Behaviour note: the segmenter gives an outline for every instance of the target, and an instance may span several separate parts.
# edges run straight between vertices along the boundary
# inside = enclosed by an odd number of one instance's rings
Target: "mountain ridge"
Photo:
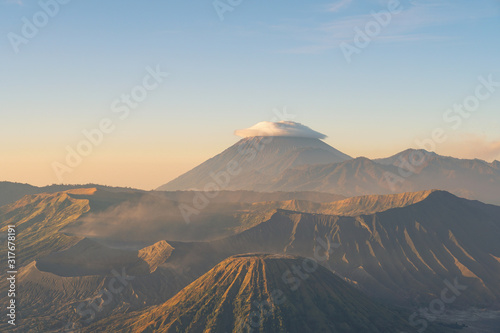
[[[350,197],[363,195],[382,194],[388,194],[402,192],[412,192],[438,188],[469,199],[479,200],[491,204],[500,204],[500,170],[493,164],[480,160],[470,160],[445,157],[432,153],[416,150],[408,150],[384,159],[371,160],[364,157],[354,159],[340,163],[312,166],[306,166],[288,169],[278,176],[262,190],[269,191],[309,191],[332,192]],[[419,155],[427,158],[415,161],[410,157],[412,153],[426,155]]]
[[[260,251],[270,253],[298,255],[311,258],[318,254],[326,260],[322,263],[353,283],[372,296],[401,304],[424,304],[439,296],[445,279],[451,281],[456,278],[467,284],[468,289],[454,305],[459,306],[466,304],[500,304],[500,260],[500,247],[497,240],[500,235],[500,207],[463,199],[444,191],[432,191],[426,199],[404,207],[398,207],[366,215],[346,216],[306,213],[278,209],[268,220],[238,234],[216,241],[200,243],[171,243],[178,250],[173,252],[170,263],[178,266],[185,259],[193,267],[201,267],[215,263],[228,256],[240,253]],[[204,253],[203,262],[197,263],[197,253]]]
[[[289,137],[251,137],[242,139],[233,145],[189,171],[164,185],[160,186],[157,191],[174,190],[202,189],[207,184],[215,181],[210,175],[230,172],[230,180],[224,188],[229,189],[245,189],[237,187],[243,184],[254,183],[259,184],[266,181],[267,177],[276,175],[288,168],[299,165],[332,163],[351,159],[351,157],[341,152],[318,139]],[[232,173],[230,169],[234,169]]]
[[[292,256],[282,256],[262,254],[244,254],[231,257],[218,264],[208,272],[186,287],[164,304],[133,313],[118,316],[99,322],[84,330],[84,332],[95,332],[105,327],[124,332],[235,332],[253,331],[302,333],[307,332],[397,332],[412,328],[399,314],[371,300],[323,267],[313,265],[307,268],[306,278],[300,279],[282,278],[283,274],[292,270],[296,267],[306,267],[309,259]],[[260,305],[267,306],[267,312],[263,311]],[[432,326],[428,332],[436,332]]]
[[[158,188],[160,190],[182,190],[200,188],[208,184],[214,185],[220,178],[211,178],[210,175],[224,173],[222,159],[226,164],[236,155],[242,174],[226,177],[227,182],[221,182],[223,189],[240,190],[249,190],[262,192],[289,191],[308,191],[333,193],[349,197],[366,195],[421,191],[436,188],[448,191],[460,196],[493,204],[500,204],[500,162],[494,161],[490,163],[477,159],[462,159],[440,155],[421,149],[408,149],[385,158],[371,159],[365,157],[349,158],[344,155],[341,161],[314,163],[315,159],[307,158],[306,163],[293,163],[301,159],[296,156],[277,159],[272,149],[266,152],[265,144],[260,150],[249,144],[242,152],[253,161],[264,161],[261,167],[242,162],[237,147],[238,143],[172,181]],[[317,156],[324,154],[324,150],[315,155],[316,160],[321,160]]]

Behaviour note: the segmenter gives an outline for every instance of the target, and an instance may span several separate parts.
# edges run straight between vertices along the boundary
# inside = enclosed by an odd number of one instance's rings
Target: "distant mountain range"
[[[96,188],[103,189],[107,191],[123,192],[136,191],[141,192],[143,191],[130,188],[120,187],[113,187],[93,184],[77,185],[53,185],[41,187],[34,186],[29,184],[25,184],[5,181],[0,181],[0,206],[12,203],[20,199],[26,195],[29,195],[43,193],[54,193],[73,189],[90,188]]]
[[[221,202],[227,203],[231,202],[236,203],[250,203],[266,201],[305,200],[316,202],[330,202],[346,198],[345,196],[329,193],[313,191],[301,191],[297,192],[291,191],[262,192],[241,190],[231,191],[222,190],[218,192],[217,196],[210,198],[210,202],[214,203]],[[75,185],[52,185],[43,187],[39,187],[27,184],[4,181],[0,183],[0,207],[14,202],[22,198],[27,195],[31,195],[45,193],[56,193],[70,190],[93,189],[102,190],[109,194],[109,192],[118,192],[122,195],[136,193],[134,194],[150,193],[153,191],[146,191],[133,188],[113,187],[93,184]],[[192,203],[194,198],[198,195],[197,191],[162,191],[161,195],[168,199],[180,202]]]
[[[318,139],[290,137],[249,137],[241,140],[221,153],[168,183],[158,188],[159,191],[185,190],[203,190],[206,185],[215,182],[227,183],[226,189],[253,190],[260,190],[258,185],[264,183],[269,179],[277,176],[286,170],[294,167],[307,165],[337,163],[349,160],[352,158]],[[256,185],[252,188],[248,185]],[[221,174],[227,175],[225,178]]]
[[[330,146],[318,139],[285,137],[254,137],[244,139],[212,158],[157,189],[161,191],[212,189],[216,187],[228,190],[249,190],[265,192],[284,191],[315,191],[333,193],[350,197],[364,195],[397,193],[438,189],[445,190],[462,197],[500,205],[500,161],[489,163],[478,159],[470,160],[442,156],[423,150],[409,149],[388,158],[370,160],[363,157],[354,159]]]
[[[170,199],[181,202],[191,201],[196,191],[218,192],[211,202],[279,201],[292,199],[322,201],[332,201],[344,197],[380,194],[390,194],[438,189],[444,190],[465,198],[500,205],[500,161],[490,163],[477,159],[468,160],[442,156],[423,150],[409,149],[388,158],[370,160],[364,157],[352,158],[318,139],[286,137],[252,137],[243,139],[223,152],[157,189]],[[136,189],[104,186],[92,184],[82,185],[54,185],[41,187],[9,182],[0,182],[0,206],[8,204],[20,199],[25,195],[41,193],[52,193],[79,188],[95,188],[118,192],[146,192]]]
[[[268,191],[279,190],[283,191],[290,190],[296,191],[301,190],[331,192],[348,196],[371,194],[384,194],[426,190],[433,189],[442,189],[463,197],[482,201],[487,203],[500,204],[500,170],[497,163],[489,163],[479,160],[467,160],[441,156],[436,154],[418,150],[408,150],[386,159],[372,160],[365,158],[358,158],[337,164],[317,165],[299,168],[288,169],[262,189]],[[417,165],[409,164],[410,155],[425,156],[422,164]]]

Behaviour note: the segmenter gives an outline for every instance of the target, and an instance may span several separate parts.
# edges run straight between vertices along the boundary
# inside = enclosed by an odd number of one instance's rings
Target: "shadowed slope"
[[[136,189],[119,187],[113,187],[94,184],[74,185],[54,185],[39,187],[27,184],[3,181],[0,184],[0,206],[6,205],[14,202],[20,199],[26,195],[32,195],[44,193],[53,193],[66,191],[74,189],[85,188],[96,188],[110,192],[118,192],[139,193],[144,191]]]
[[[385,196],[369,196],[324,203],[301,200],[238,203],[234,202],[210,202],[204,207],[189,216],[189,223],[183,218],[181,207],[194,207],[193,203],[181,203],[172,200],[170,195],[166,193],[152,193],[143,195],[137,200],[130,200],[96,213],[90,213],[64,229],[65,233],[86,237],[100,238],[104,240],[141,242],[148,244],[163,239],[182,241],[200,241],[218,239],[238,233],[269,219],[276,209],[283,209],[314,213],[320,213],[342,215],[353,215],[366,214],[409,205],[424,199],[432,191],[427,191],[419,193],[408,193]],[[261,197],[290,197],[279,193],[266,193]],[[301,193],[289,194],[301,197]],[[136,227],[140,221],[141,229]],[[183,193],[180,197],[186,199]]]
[[[499,304],[500,297],[500,207],[485,204],[456,197],[446,192],[434,191],[423,200],[409,206],[391,209],[370,215],[344,216],[304,213],[280,210],[267,221],[239,234],[222,240],[206,243],[173,244],[176,249],[168,263],[178,266],[185,260],[193,267],[205,267],[231,255],[250,252],[284,253],[310,257],[320,257],[322,264],[350,280],[371,295],[406,304],[424,304],[439,296],[445,285],[443,280],[458,281],[467,286],[467,290],[454,302],[454,306],[471,304],[484,305]],[[196,262],[202,252],[204,260]]]
[[[203,190],[204,186],[213,182],[216,177],[220,182],[225,183],[224,189],[235,189],[258,190],[272,177],[289,168],[304,165],[335,163],[351,159],[349,156],[339,151],[318,139],[289,137],[250,137],[241,140],[224,151],[157,189],[161,191],[197,189]],[[226,173],[231,170],[228,180],[224,177],[219,178],[220,173]]]
[[[82,238],[67,236],[58,232],[59,230],[71,223],[90,210],[89,200],[83,199],[76,199],[71,196],[71,191],[52,194],[42,194],[27,196],[13,204],[0,207],[0,233],[5,236],[8,225],[16,225],[17,239],[17,245],[22,251],[22,256],[19,257],[17,264],[21,265],[29,262],[35,258],[43,256],[55,251],[60,251],[78,242]],[[7,240],[2,239],[1,244]],[[2,245],[2,249],[7,247]]]
[[[119,332],[246,332],[250,331],[303,333],[310,332],[397,332],[411,328],[401,316],[374,302],[324,268],[304,258],[284,256],[247,254],[235,256],[222,262],[207,273],[185,288],[164,304],[139,312],[108,318],[88,328],[84,332],[98,332],[104,329]],[[301,269],[302,279],[292,273],[297,268]],[[437,332],[431,328],[428,332]]]
[[[79,241],[84,237],[67,235],[62,230],[90,212],[100,212],[125,201],[129,201],[142,196],[144,194],[133,192],[109,192],[93,188],[84,188],[82,189],[74,189],[51,194],[45,193],[26,196],[14,203],[0,207],[0,234],[5,235],[8,225],[15,225],[17,234],[17,245],[23,249],[22,254],[17,261],[18,267],[32,260],[68,248]],[[7,239],[0,238],[0,245]],[[7,247],[2,245],[2,251]]]
[[[320,213],[326,214],[345,215],[354,216],[364,214],[371,214],[394,208],[399,208],[409,206],[424,200],[435,191],[430,189],[429,191],[411,192],[387,195],[372,195],[355,197],[327,204],[322,204]]]
[[[135,275],[144,275],[155,271],[158,266],[167,260],[173,249],[167,242],[161,241],[138,251],[110,248],[100,244],[90,239],[85,238],[67,250],[50,254],[37,260],[36,267],[42,271],[50,272],[60,276],[78,276],[101,275],[109,274],[110,270],[114,268],[126,267],[128,272]]]
[[[309,198],[322,202],[329,200],[343,199],[345,197],[329,194],[304,192],[288,193],[269,193],[261,194],[254,192],[237,191],[233,192],[225,191],[218,193],[215,198],[208,200],[204,192],[149,192],[144,194],[110,193],[99,191],[91,196],[80,195],[79,198],[88,199],[91,208],[90,212],[62,230],[65,233],[82,237],[97,238],[117,244],[128,243],[150,244],[165,239],[183,241],[211,240],[231,235],[253,226],[269,218],[274,205],[266,205],[254,206],[252,202],[263,200],[267,198],[277,199],[284,198]],[[137,227],[140,222],[141,228]]]
[[[232,191],[220,190],[215,198],[210,198],[210,203],[252,203],[268,201],[306,200],[307,201],[322,203],[323,202],[331,202],[344,199],[347,197],[333,193],[315,192],[310,192],[306,191],[302,192],[261,192],[241,190],[236,190]],[[167,191],[165,192],[160,192],[167,198],[179,202],[188,203],[192,203],[195,198],[201,194],[205,195],[205,193],[196,191]]]
[[[261,189],[267,191],[315,191],[330,192],[348,196],[353,196],[429,190],[435,188],[448,191],[460,196],[489,203],[500,204],[500,170],[497,162],[489,163],[479,160],[460,159],[442,156],[422,150],[410,149],[385,159],[370,160],[362,157],[335,164],[304,166],[286,170],[269,182]]]
[[[115,313],[121,313],[163,303],[197,277],[178,273],[174,270],[163,265],[168,258],[173,249],[168,243],[162,241],[137,251],[112,249],[88,239],[84,239],[67,250],[49,255],[20,268],[17,281],[18,296],[16,302],[22,309],[22,317],[17,326],[18,332],[61,332],[68,322],[74,327],[79,327]],[[0,301],[8,302],[6,289],[2,287]],[[0,326],[0,331],[5,330],[10,326],[4,321]]]
[[[292,200],[273,203],[268,202],[255,204],[254,206],[271,207],[287,210],[299,211],[309,213],[315,213],[333,215],[355,216],[365,214],[371,214],[384,211],[389,209],[409,206],[426,199],[434,190],[428,190],[430,191],[412,192],[388,195],[374,195],[354,197],[327,203],[319,203],[301,200]]]

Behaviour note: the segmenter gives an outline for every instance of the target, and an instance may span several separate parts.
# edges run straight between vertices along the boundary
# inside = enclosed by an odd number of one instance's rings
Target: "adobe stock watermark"
[[[40,0],[38,3],[40,10],[35,13],[30,19],[24,16],[21,20],[22,22],[20,33],[10,32],[6,35],[12,47],[13,50],[17,55],[20,51],[20,46],[28,44],[30,40],[34,39],[39,34],[40,30],[47,26],[51,20],[59,14],[62,6],[67,4],[73,0]]]
[[[446,126],[437,127],[432,130],[430,137],[422,140],[415,140],[416,146],[424,151],[413,151],[406,159],[400,156],[400,160],[395,165],[398,169],[398,175],[388,171],[384,175],[385,180],[388,184],[391,191],[395,193],[398,189],[397,185],[403,182],[409,177],[417,173],[417,169],[426,162],[431,153],[423,152],[426,151],[430,152],[436,150],[437,146],[447,141],[449,137],[446,131],[455,131],[459,130],[465,120],[470,118],[473,114],[479,110],[481,103],[486,101],[494,95],[500,87],[500,82],[495,80],[492,73],[486,77],[482,76],[478,77],[478,82],[472,94],[464,98],[460,103],[456,103],[444,112],[442,118]]]
[[[129,285],[129,281],[135,280],[135,276],[129,276],[125,271],[125,266],[120,273],[114,269],[110,270],[114,277],[110,279],[106,287],[100,290],[98,294],[91,299],[83,301],[76,307],[76,311],[85,324],[89,324],[96,318],[96,314],[104,310],[105,306],[109,305],[113,300],[115,295],[117,295],[122,292]],[[76,323],[69,321],[64,328],[64,332],[77,332]]]
[[[273,137],[269,136],[259,142],[253,142],[253,147],[238,147],[238,156],[242,157],[244,161],[238,161],[234,158],[227,162],[224,170],[216,172],[210,172],[209,175],[212,180],[204,185],[201,191],[197,191],[194,196],[192,202],[192,206],[182,202],[178,207],[185,223],[189,224],[193,215],[199,215],[201,211],[207,207],[212,199],[218,196],[221,191],[227,189],[233,177],[240,175],[244,168],[244,162],[250,162],[255,159],[258,153],[263,150],[265,146],[269,144],[273,141]],[[281,111],[277,109],[272,110],[275,115],[271,120],[273,122],[291,120],[295,118],[295,115],[289,114],[285,108]],[[265,131],[261,134],[265,137]]]
[[[66,145],[66,157],[63,162],[55,161],[52,164],[52,168],[59,182],[63,183],[64,174],[72,173],[74,169],[81,165],[85,157],[91,155],[95,148],[102,144],[106,135],[113,133],[115,131],[118,121],[124,121],[130,116],[131,112],[139,107],[140,103],[144,102],[151,92],[159,88],[169,74],[161,70],[158,64],[156,68],[146,67],[146,74],[143,78],[141,84],[134,86],[129,93],[124,93],[110,104],[110,111],[119,119],[114,119],[107,117],[101,119],[95,128],[82,130],[82,134],[83,138],[74,146]]]
[[[340,42],[339,46],[346,61],[351,64],[353,55],[355,54],[359,55],[365,47],[368,47],[373,40],[382,33],[383,29],[389,25],[392,22],[393,16],[403,12],[403,4],[398,0],[390,0],[387,5],[387,9],[377,12],[371,12],[372,19],[365,24],[363,28],[357,26],[353,28],[355,34],[352,43]]]
[[[230,12],[234,11],[234,9],[242,4],[244,0],[214,0],[212,4],[220,20],[220,21],[224,21],[224,16],[226,12]]]
[[[457,298],[462,294],[462,292],[468,289],[468,287],[459,283],[457,277],[452,284],[449,280],[444,280],[445,288],[441,290],[440,297],[433,300],[429,303],[428,307],[418,309],[418,311],[413,313],[408,319],[411,326],[412,326],[416,329],[418,333],[423,333],[427,328],[430,322],[434,322],[441,315],[443,315],[446,309],[446,305],[455,302]],[[405,331],[400,333],[406,333]]]

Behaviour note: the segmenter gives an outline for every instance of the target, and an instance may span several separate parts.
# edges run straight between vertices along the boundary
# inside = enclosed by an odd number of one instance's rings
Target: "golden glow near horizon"
[[[222,151],[240,139],[236,137],[226,136],[225,141],[215,137],[200,138],[202,145],[192,137],[181,145],[179,140],[133,140],[113,138],[99,147],[76,168],[65,176],[63,183],[72,184],[80,184],[93,183],[105,185],[130,187],[148,190],[154,189],[184,173]],[[42,186],[59,183],[50,164],[54,161],[63,159],[65,152],[58,143],[42,141],[32,145],[26,142],[2,149],[3,162],[0,166],[2,180],[25,183]],[[437,146],[436,152],[441,155],[472,159],[477,158],[490,162],[500,158],[500,141],[490,141],[485,137],[469,134],[470,135],[456,136]],[[337,138],[328,138],[324,141],[352,157],[364,156],[372,159],[387,157],[409,148],[419,148],[410,138],[394,143],[384,142],[380,140],[357,142],[350,140],[339,140],[336,144]]]
[[[408,1],[390,24],[365,41],[358,32],[378,24],[372,15],[388,9],[381,1],[343,2],[348,5],[333,8],[331,2],[293,2],[285,6],[278,4],[247,3],[227,14],[224,21],[205,3],[195,11],[192,2],[133,2],[118,6],[112,2],[101,2],[98,16],[93,2],[75,2],[76,10],[63,6],[50,24],[25,40],[11,37],[23,35],[25,20],[43,9],[37,5],[24,5],[19,1],[3,1],[0,24],[7,35],[0,65],[2,98],[0,104],[0,179],[44,185],[54,183],[92,182],[150,189],[161,185],[220,152],[237,141],[232,132],[273,118],[273,109],[286,107],[293,120],[329,137],[324,141],[350,156],[387,157],[409,148],[419,148],[415,141],[430,138],[434,129],[443,128],[449,139],[435,147],[437,154],[468,158],[499,159],[500,143],[500,73],[498,68],[500,2],[496,0],[474,2],[445,0],[431,6],[424,1]],[[106,137],[81,161],[73,161],[76,167],[64,167],[68,146],[76,150],[83,138],[82,131],[100,128]],[[53,163],[59,163],[59,178],[53,170]],[[109,20],[109,12],[124,20]],[[355,53],[346,57],[345,46]]]

